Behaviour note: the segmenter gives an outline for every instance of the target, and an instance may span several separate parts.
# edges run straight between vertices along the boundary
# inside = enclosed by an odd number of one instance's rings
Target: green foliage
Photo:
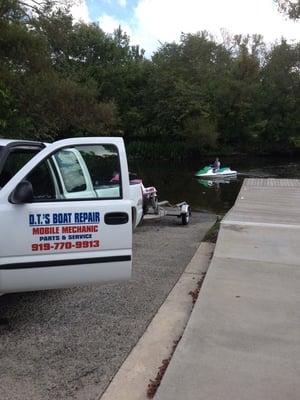
[[[93,68],[103,65],[107,62],[107,57],[111,57],[110,47],[114,46],[113,39],[104,34],[102,30],[94,25],[77,24],[73,25],[72,17],[65,10],[53,8],[55,2],[45,1],[37,13],[29,13],[25,3],[11,0],[6,0],[0,7],[1,18],[0,23],[0,132],[0,136],[50,140],[77,135],[107,135],[119,128],[119,114],[114,99],[102,97],[97,89],[98,83],[93,77]],[[105,60],[101,59],[104,48],[106,51]]]
[[[203,240],[205,242],[216,243],[218,235],[220,228],[220,224],[222,219],[223,218],[218,216],[217,220],[215,223],[209,230],[206,234]]]
[[[14,111],[12,108],[12,103],[13,103],[9,93],[8,92],[5,88],[0,88],[0,129],[5,129],[7,126],[9,120],[12,116]]]
[[[129,152],[135,156],[156,158],[177,159],[200,154],[229,154],[233,152],[287,152],[299,149],[300,131],[300,43],[290,44],[283,40],[268,48],[260,35],[232,36],[223,31],[224,43],[219,43],[207,32],[182,34],[179,43],[163,43],[150,60],[144,57],[144,52],[137,46],[131,46],[129,37],[120,27],[111,35],[107,34],[96,24],[75,23],[67,8],[73,3],[69,0],[43,0],[33,1],[2,0],[0,4],[0,136],[26,138],[52,141],[61,138],[83,135],[124,135]],[[277,1],[288,12],[289,1]]]
[[[194,150],[198,150],[200,152],[207,148],[210,149],[215,148],[218,136],[216,131],[216,127],[208,118],[199,116],[194,116],[187,118],[184,124],[184,130],[183,132],[189,147],[194,148]]]

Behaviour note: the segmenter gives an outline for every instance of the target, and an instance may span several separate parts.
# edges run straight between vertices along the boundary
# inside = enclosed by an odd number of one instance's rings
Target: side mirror
[[[33,199],[33,189],[32,185],[29,181],[23,180],[25,181],[20,182],[9,196],[9,201],[13,204],[17,204],[32,203]]]

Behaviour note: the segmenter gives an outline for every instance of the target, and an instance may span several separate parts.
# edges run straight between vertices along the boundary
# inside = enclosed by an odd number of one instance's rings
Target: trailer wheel
[[[158,214],[159,213],[158,202],[158,198],[157,196],[153,196],[152,198],[151,196],[151,204],[155,214]]]
[[[181,214],[182,223],[183,225],[187,225],[189,223],[190,217],[190,213],[189,212]]]

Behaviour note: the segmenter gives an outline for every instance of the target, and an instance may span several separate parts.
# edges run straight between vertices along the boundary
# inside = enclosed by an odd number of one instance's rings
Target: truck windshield
[[[2,145],[0,148],[0,162],[2,157],[6,157],[5,162],[4,160],[4,165],[0,166],[0,190],[27,162],[41,150],[37,148],[16,148],[11,150],[7,156],[5,156],[4,148]]]

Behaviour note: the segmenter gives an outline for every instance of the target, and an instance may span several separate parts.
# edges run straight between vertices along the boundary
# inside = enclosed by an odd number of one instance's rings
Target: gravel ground
[[[189,262],[204,235],[215,219],[215,215],[194,213],[189,226],[181,226],[176,218],[153,222],[146,222],[134,232],[134,248],[133,277],[131,281],[119,284],[99,285],[63,290],[44,291],[0,296],[0,398],[4,400],[49,400],[68,399],[93,400],[98,399],[134,345],[144,332],[147,326]]]

